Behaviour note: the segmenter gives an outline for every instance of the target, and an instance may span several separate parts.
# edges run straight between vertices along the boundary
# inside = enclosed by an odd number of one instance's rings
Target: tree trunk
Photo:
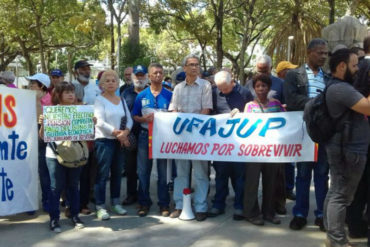
[[[223,51],[223,46],[222,41],[223,35],[223,31],[224,11],[224,1],[220,0],[220,2],[218,6],[214,3],[214,19],[216,27],[216,52],[217,56],[216,67],[218,70],[222,68],[223,56],[224,56]]]
[[[69,51],[67,51],[67,69],[69,73],[69,80],[71,83],[73,79],[72,75],[73,77],[73,68],[72,70],[73,66],[72,62],[73,56],[73,52]]]
[[[33,75],[35,73],[35,69],[31,58],[30,53],[27,48],[24,42],[20,39],[17,40],[20,46],[22,51],[22,55],[26,61],[27,67],[29,74],[29,75]]]
[[[328,0],[329,5],[330,7],[329,20],[329,24],[331,24],[335,22],[335,0]]]
[[[114,54],[115,52],[115,48],[114,31],[114,16],[112,8],[110,11],[110,26],[111,42],[111,52],[110,56],[111,60],[111,69],[114,70],[115,64],[115,58]]]
[[[41,25],[40,20],[41,22],[41,18],[40,16],[36,16],[36,34],[39,41],[39,46],[40,60],[42,72],[43,73],[47,74],[47,70],[45,62],[45,52],[43,38],[41,30]]]
[[[140,0],[129,0],[128,3],[129,20],[128,31],[129,36],[128,39],[129,42],[134,49],[139,46],[140,42],[139,35],[139,26]]]

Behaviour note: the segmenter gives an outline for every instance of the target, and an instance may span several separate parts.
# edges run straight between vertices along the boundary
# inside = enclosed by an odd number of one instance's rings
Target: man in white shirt
[[[91,74],[91,70],[90,66],[93,64],[89,64],[86,60],[81,60],[76,62],[74,68],[74,72],[75,80],[72,81],[75,87],[75,91],[77,99],[84,104],[93,105],[94,105],[95,100],[96,96],[100,94],[100,90],[94,81],[90,79]]]

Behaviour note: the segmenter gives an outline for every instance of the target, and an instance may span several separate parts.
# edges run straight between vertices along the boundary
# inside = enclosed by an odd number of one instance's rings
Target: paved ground
[[[136,216],[136,206],[127,207],[128,216],[114,216],[108,221],[97,221],[94,215],[81,217],[87,227],[80,230],[73,229],[68,219],[63,216],[61,220],[62,233],[56,234],[50,231],[48,227],[48,215],[40,212],[34,216],[28,216],[24,214],[0,218],[0,247],[64,247],[99,246],[106,247],[131,246],[150,247],[154,246],[167,247],[174,246],[181,247],[185,246],[198,247],[234,247],[238,246],[249,247],[317,247],[322,246],[326,235],[319,231],[317,227],[313,225],[314,218],[311,212],[308,221],[308,226],[303,230],[298,232],[290,230],[288,226],[291,216],[292,201],[287,201],[288,216],[279,216],[283,223],[277,226],[270,224],[260,227],[255,226],[245,221],[237,222],[232,220],[232,211],[233,193],[227,200],[227,210],[225,214],[215,218],[208,218],[205,222],[189,221],[182,221],[178,219],[171,219],[158,216],[158,208],[153,206],[148,217],[141,218]],[[357,246],[365,246],[366,239],[360,239]],[[212,179],[211,188],[211,198],[214,193],[214,183]],[[314,204],[313,194],[311,190],[311,203],[312,209]],[[125,180],[123,180],[123,193],[125,190]],[[152,191],[156,186],[152,181]]]

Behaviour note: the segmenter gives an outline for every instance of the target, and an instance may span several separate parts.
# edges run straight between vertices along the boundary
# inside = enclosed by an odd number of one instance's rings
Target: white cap
[[[31,80],[36,80],[38,81],[48,88],[49,88],[50,84],[50,79],[48,75],[42,73],[39,73],[35,74],[31,76],[26,77],[26,79]]]

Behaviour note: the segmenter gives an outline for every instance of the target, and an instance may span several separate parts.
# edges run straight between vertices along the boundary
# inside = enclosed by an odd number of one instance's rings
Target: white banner
[[[58,105],[60,106],[49,106],[43,107],[44,123],[44,142],[51,142],[65,140],[79,141],[82,140],[94,140],[94,124],[93,120],[94,114],[94,109],[93,105],[78,105],[64,106]]]
[[[302,117],[303,112],[283,112],[279,113],[261,113],[257,114],[249,113],[240,113],[231,118],[229,114],[222,114],[213,116],[184,113],[155,113],[154,122],[150,127],[149,140],[150,154],[152,158],[157,159],[161,158],[176,159],[224,161],[245,162],[269,162],[274,163],[308,161],[312,161],[316,160],[316,147],[308,135]]]
[[[10,215],[22,212],[38,210],[38,135],[36,115],[36,94],[29,90],[25,90],[9,88],[1,86],[0,89],[0,216]]]

